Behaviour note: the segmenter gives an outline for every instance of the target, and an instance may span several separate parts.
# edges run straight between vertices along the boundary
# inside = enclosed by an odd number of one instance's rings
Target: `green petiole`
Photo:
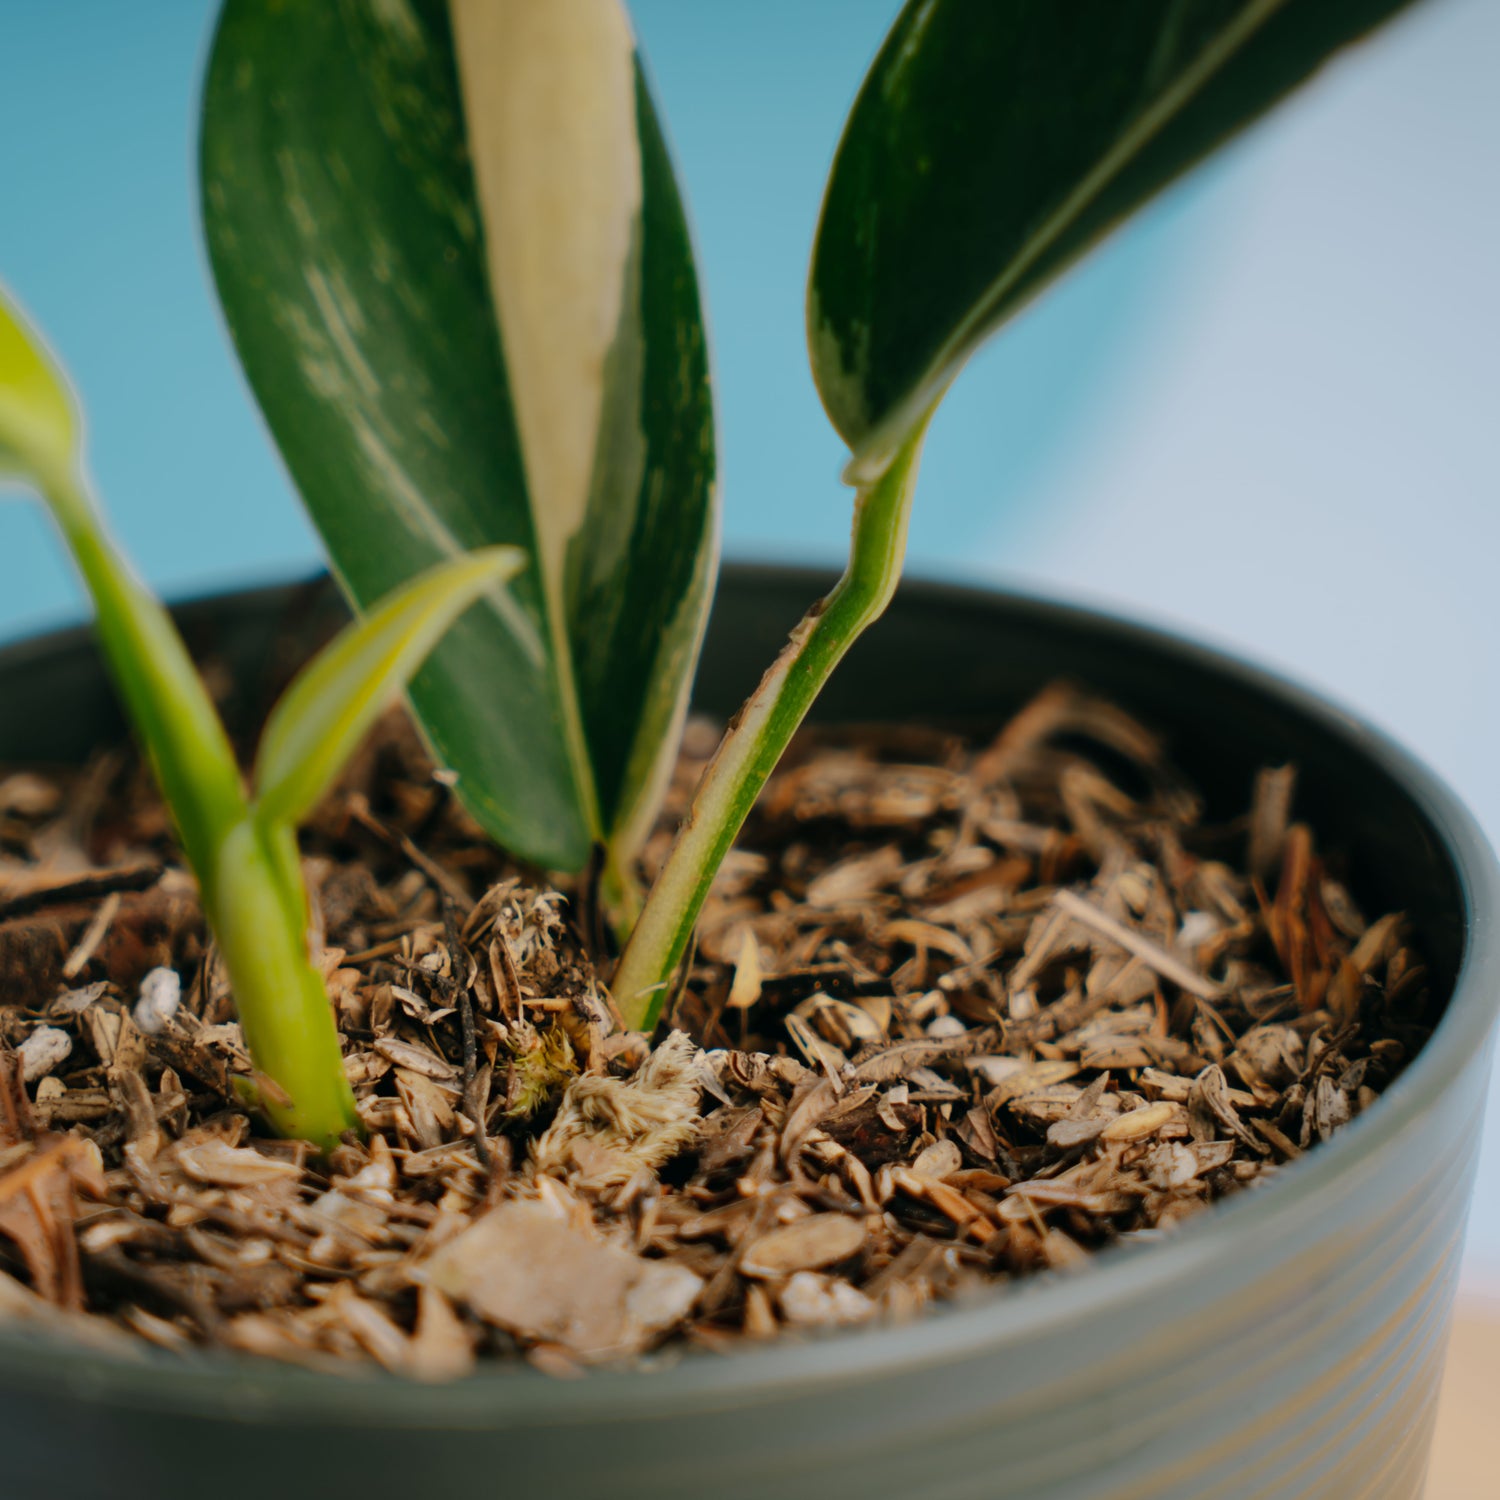
[[[248,1049],[259,1075],[256,1103],[278,1132],[329,1146],[358,1123],[353,1096],[343,1072],[338,1035],[321,976],[311,962],[306,935],[308,907],[291,827],[257,820],[220,719],[168,614],[122,562],[82,481],[50,485],[44,494],[94,603],[98,633],[108,664],[173,815],[185,853],[198,878],[204,911],[226,965]]]
[[[611,987],[627,1026],[648,1031],[657,1021],[672,977],[685,954],[698,916],[717,871],[763,787],[824,684],[855,640],[888,606],[901,576],[912,496],[926,424],[925,418],[899,449],[884,472],[857,492],[849,562],[837,586],[804,617],[717,748],[620,961]]]

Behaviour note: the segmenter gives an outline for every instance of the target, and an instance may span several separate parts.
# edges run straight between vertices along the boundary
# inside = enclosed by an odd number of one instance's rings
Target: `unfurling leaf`
[[[28,327],[21,314],[0,287],[0,483],[9,478],[22,479],[48,492],[70,476],[76,463],[79,426],[67,384],[40,336]]]
[[[168,615],[136,578],[112,541],[89,490],[81,462],[82,426],[65,376],[41,335],[29,327],[0,285],[0,480],[15,479],[36,490],[48,507],[95,606],[97,632],[117,686],[149,754],[191,860],[208,860],[217,834],[243,814],[238,768],[217,714]]]
[[[501,844],[548,867],[578,869],[599,840],[620,859],[650,824],[672,756],[712,589],[716,543],[712,409],[692,247],[664,143],[620,0],[410,0],[383,5],[228,0],[217,35],[205,93],[202,153],[204,212],[214,274],[235,342],[274,435],[350,594],[366,606],[429,565],[491,543],[520,546],[535,564],[458,623],[411,685],[414,706],[471,811]]]
[[[490,590],[499,588],[524,565],[524,554],[514,547],[493,547],[433,568],[392,593],[367,616],[348,626],[299,674],[270,714],[258,750],[255,772],[256,811],[263,820],[295,825],[311,813],[381,712],[402,689],[455,620]]]
[[[198,882],[203,906],[229,974],[247,1045],[263,1078],[260,1095],[268,1117],[279,1130],[330,1147],[358,1121],[322,976],[309,962],[307,901],[291,825],[255,822],[228,736],[170,615],[134,575],[111,541],[76,452],[79,427],[62,377],[0,293],[0,467],[41,491],[93,601],[99,640],[117,687],[147,752]],[[299,759],[287,750],[300,745],[313,713],[305,709],[289,734],[284,726],[276,764],[288,773],[278,793],[284,807],[295,807],[298,771],[307,779],[347,749],[337,734],[358,720],[359,694],[351,690],[335,701],[343,719],[319,724],[328,738]],[[496,558],[465,562],[488,581],[497,570]],[[368,688],[382,659],[360,661]],[[437,587],[439,609],[453,590]],[[0,1089],[0,1130],[6,1114],[4,1091]]]
[[[836,156],[815,245],[808,313],[815,380],[831,419],[854,453],[856,478],[879,472],[981,342],[1115,225],[1314,72],[1333,53],[1402,9],[1406,0],[908,0],[859,93]]]

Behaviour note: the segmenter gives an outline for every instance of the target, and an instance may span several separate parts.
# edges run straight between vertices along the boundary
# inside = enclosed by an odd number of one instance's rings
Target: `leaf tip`
[[[80,425],[70,383],[38,328],[27,318],[7,288],[0,283],[0,480],[17,478],[37,486],[49,498],[72,483],[77,468]]]

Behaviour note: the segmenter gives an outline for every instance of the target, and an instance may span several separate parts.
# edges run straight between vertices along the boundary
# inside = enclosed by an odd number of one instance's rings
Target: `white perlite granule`
[[[174,969],[159,966],[147,973],[141,982],[138,999],[133,1011],[133,1019],[138,1029],[146,1035],[156,1035],[162,1031],[178,1010],[181,998],[181,979]]]
[[[17,1050],[21,1060],[24,1081],[32,1082],[48,1074],[69,1056],[72,1050],[72,1040],[68,1033],[58,1028],[43,1026],[31,1033]]]

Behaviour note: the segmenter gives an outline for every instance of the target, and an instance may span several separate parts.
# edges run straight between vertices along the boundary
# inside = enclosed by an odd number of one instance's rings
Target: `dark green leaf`
[[[205,225],[220,295],[251,384],[347,589],[366,606],[429,565],[487,544],[516,544],[533,560],[500,599],[462,618],[412,684],[412,698],[440,757],[460,774],[459,792],[488,831],[517,853],[553,867],[578,868],[596,839],[626,846],[652,814],[694,664],[715,566],[712,413],[694,267],[682,207],[618,0],[536,6],[528,0],[454,0],[345,0],[228,0],[206,82],[202,154]]]
[[[856,472],[878,470],[985,337],[1123,218],[1309,76],[1333,53],[1400,10],[1410,0],[908,0],[862,86],[834,163],[814,252],[808,314],[815,379],[832,420],[855,454]]]

